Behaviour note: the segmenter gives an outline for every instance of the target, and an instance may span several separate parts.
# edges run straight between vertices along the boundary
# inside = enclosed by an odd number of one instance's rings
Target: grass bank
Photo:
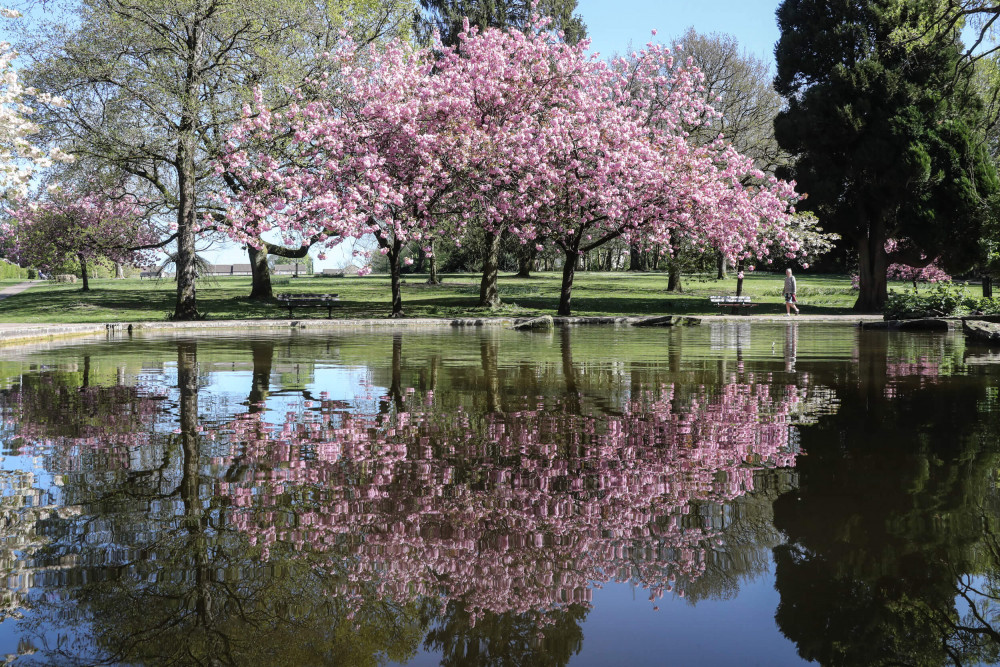
[[[0,323],[78,323],[120,321],[154,321],[168,319],[174,307],[175,285],[172,281],[93,279],[90,292],[81,292],[79,284],[41,283],[24,292],[0,301]],[[651,316],[663,314],[715,315],[720,311],[707,300],[710,295],[735,294],[736,278],[718,280],[708,275],[685,276],[684,293],[667,293],[667,275],[659,273],[602,273],[580,272],[575,279],[572,304],[575,316]],[[554,314],[559,301],[560,273],[540,273],[528,279],[501,276],[500,293],[505,305],[498,310],[478,308],[479,275],[473,274],[445,275],[443,285],[428,286],[424,275],[407,276],[403,289],[404,312],[413,317],[531,316],[537,314]],[[390,289],[388,276],[369,276],[361,278],[275,277],[274,292],[340,294],[340,318],[379,318],[388,315]],[[250,277],[201,279],[198,286],[198,306],[207,319],[282,319],[288,314],[274,303],[249,300]],[[848,314],[856,296],[846,275],[805,275],[798,278],[800,305],[804,314]],[[744,292],[758,304],[752,314],[783,314],[782,294],[783,274],[753,273],[744,281]],[[325,310],[297,310],[296,318],[325,318]]]

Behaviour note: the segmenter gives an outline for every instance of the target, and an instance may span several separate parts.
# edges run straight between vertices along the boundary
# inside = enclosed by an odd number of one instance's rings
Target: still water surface
[[[722,323],[672,330],[581,328],[529,334],[506,331],[356,332],[268,337],[144,337],[0,351],[0,567],[7,583],[0,599],[0,654],[13,664],[232,665],[775,665],[971,664],[997,662],[1000,645],[1000,489],[1000,360],[952,335],[872,332],[823,325]]]

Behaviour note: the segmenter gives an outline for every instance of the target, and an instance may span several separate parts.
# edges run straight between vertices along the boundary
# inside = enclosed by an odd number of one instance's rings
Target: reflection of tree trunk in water
[[[430,358],[428,368],[420,370],[418,384],[418,388],[421,392],[432,391],[436,390],[439,367],[440,367],[440,356],[435,355]]]
[[[89,387],[90,374],[91,364],[91,359],[90,355],[85,355],[83,362],[82,383],[81,390]]]
[[[856,353],[858,358],[858,382],[860,393],[869,404],[880,403],[885,400],[885,388],[888,382],[888,336],[883,332],[862,331],[858,332]]]
[[[253,364],[252,384],[248,400],[250,414],[262,412],[269,392],[269,384],[272,367],[274,351],[274,343],[269,341],[253,341],[251,345]]]
[[[178,387],[180,395],[179,409],[180,413],[180,434],[183,456],[183,477],[181,485],[181,493],[185,508],[186,525],[192,533],[196,531],[200,522],[202,507],[198,496],[199,478],[198,417],[198,395],[197,344],[192,342],[183,342],[178,344]]]
[[[560,336],[562,367],[566,390],[567,399],[566,404],[569,412],[576,415],[580,414],[581,406],[580,396],[577,381],[577,374],[573,363],[571,339],[571,332],[569,326],[564,326],[560,328]]]
[[[481,361],[484,374],[484,383],[487,400],[487,411],[491,413],[502,412],[502,402],[500,396],[500,386],[498,370],[498,343],[490,334],[486,334],[480,340]]]
[[[393,401],[397,412],[403,412],[403,401],[401,385],[402,349],[402,338],[401,334],[394,334],[392,346],[392,376],[389,390],[389,394]]]
[[[195,609],[202,626],[207,628],[211,625],[214,614],[211,587],[214,567],[210,557],[206,533],[208,526],[200,495],[200,444],[198,434],[198,397],[197,344],[190,342],[178,344],[178,379],[181,441],[183,455],[183,477],[179,488],[184,508],[184,524],[187,530],[189,550],[195,561]]]

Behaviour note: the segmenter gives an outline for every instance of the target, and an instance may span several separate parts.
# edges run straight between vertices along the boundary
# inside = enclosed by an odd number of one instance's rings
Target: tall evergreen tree
[[[930,261],[938,257],[945,267],[960,271],[974,260],[987,197],[997,190],[997,175],[974,133],[983,106],[971,89],[955,78],[963,47],[956,37],[945,43],[899,39],[899,35],[919,23],[917,5],[907,0],[785,0],[776,12],[782,36],[775,49],[777,68],[775,87],[788,104],[775,120],[775,133],[780,146],[796,157],[790,172],[810,199],[804,203],[821,217],[827,229],[840,233],[857,251],[861,291],[854,308],[863,311],[879,311],[887,297],[886,269],[890,263],[918,264],[922,248]],[[884,244],[890,237],[900,241],[900,250],[888,254]]]
[[[416,21],[417,33],[426,39],[435,29],[439,31],[444,45],[455,45],[458,41],[458,34],[462,31],[464,18],[468,18],[470,25],[482,28],[492,27],[501,28],[523,28],[529,26],[533,12],[552,18],[555,28],[564,31],[566,41],[574,45],[586,36],[586,27],[581,17],[574,13],[578,0],[540,0],[533,11],[531,0],[420,0],[421,11],[417,13]]]

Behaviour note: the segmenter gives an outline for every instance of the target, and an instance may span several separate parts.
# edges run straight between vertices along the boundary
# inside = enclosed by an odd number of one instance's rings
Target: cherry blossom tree
[[[216,170],[235,172],[249,187],[233,198],[225,197],[230,234],[240,242],[257,247],[263,234],[276,228],[289,235],[317,238],[320,242],[373,234],[380,252],[388,257],[392,280],[392,317],[402,316],[400,272],[402,250],[407,242],[428,240],[435,223],[435,213],[453,200],[457,192],[453,176],[467,160],[469,140],[464,127],[466,98],[449,93],[445,80],[431,76],[431,53],[396,41],[369,59],[347,38],[335,52],[326,54],[330,71],[310,83],[324,97],[272,113],[258,96],[256,109],[246,108],[244,121],[236,126],[229,137],[231,152],[222,159]],[[282,143],[282,151],[272,150],[276,142]]]
[[[315,95],[338,100],[335,104],[319,98],[276,113],[259,103],[231,133],[229,153],[218,163],[252,185],[227,203],[233,238],[251,244],[270,228],[303,235],[355,236],[371,232],[389,261],[393,287],[392,315],[402,314],[398,266],[403,243],[432,238],[440,225],[450,238],[460,238],[464,223],[475,216],[496,240],[505,228],[526,244],[542,238],[563,250],[566,265],[559,314],[568,314],[576,262],[581,255],[620,236],[668,240],[672,233],[685,233],[699,245],[715,247],[731,258],[767,254],[776,243],[798,253],[798,244],[785,233],[795,195],[792,185],[765,176],[723,140],[694,146],[685,128],[701,121],[711,111],[699,89],[697,69],[676,62],[667,48],[651,45],[627,67],[613,67],[587,55],[586,45],[568,46],[539,19],[533,32],[467,30],[454,48],[415,50],[398,42],[366,60],[349,41],[331,55],[329,73],[310,83]],[[496,277],[487,260],[482,293]],[[760,184],[743,185],[750,173]]]
[[[95,190],[90,192],[56,191],[44,202],[20,202],[15,210],[11,211],[11,220],[0,225],[0,232],[13,241],[12,254],[17,261],[48,271],[54,270],[72,260],[79,261],[84,291],[89,291],[88,263],[102,259],[124,264],[139,265],[153,260],[149,249],[162,245],[157,230],[147,221],[145,207],[134,197],[119,191],[104,193]]]

